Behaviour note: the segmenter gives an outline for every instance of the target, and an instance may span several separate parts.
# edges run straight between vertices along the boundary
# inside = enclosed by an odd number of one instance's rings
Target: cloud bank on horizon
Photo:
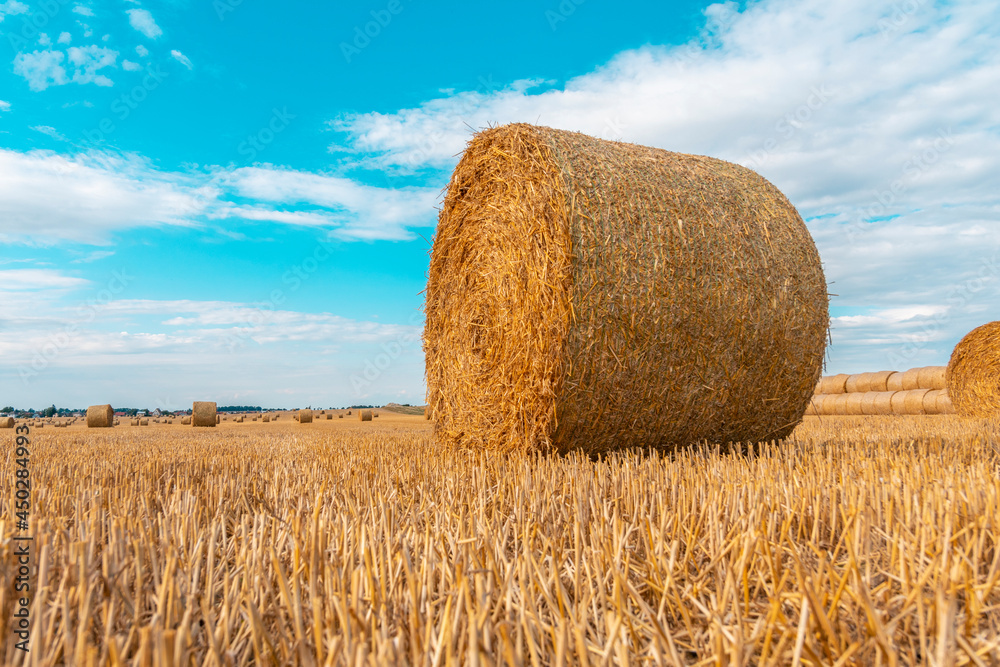
[[[330,112],[324,129],[331,165],[324,172],[256,161],[249,165],[201,165],[180,171],[156,167],[155,158],[76,144],[53,150],[0,149],[0,239],[11,245],[89,247],[89,252],[113,252],[118,238],[142,228],[243,235],[249,223],[313,229],[339,242],[410,242],[433,227],[440,193],[472,129],[511,122],[529,122],[683,152],[711,155],[752,167],[777,185],[802,213],[819,247],[833,299],[828,372],[852,372],[945,363],[952,347],[967,330],[996,318],[1000,297],[1000,113],[994,99],[1000,84],[1000,7],[990,3],[762,1],[741,8],[733,2],[709,5],[702,30],[684,44],[653,44],[621,52],[598,68],[560,83],[543,79],[481,80],[478,89],[452,91],[395,112]],[[197,381],[237,401],[256,395],[259,403],[319,401],[330,378],[375,376],[360,388],[332,392],[330,404],[422,398],[422,357],[413,337],[420,321],[394,325],[244,302],[115,298],[84,323],[69,307],[103,286],[64,267],[0,267],[0,292],[13,307],[0,317],[0,357],[10,376],[32,397],[102,366],[120,380],[141,364],[163,367],[172,385],[161,391],[186,398],[191,379],[169,368],[204,369]],[[36,94],[68,84],[108,86],[130,73],[117,68],[119,50],[94,44],[22,51],[14,58],[14,70]],[[268,357],[321,356],[329,362],[322,373],[306,366],[287,371],[287,386],[269,391]],[[161,48],[168,35],[146,9],[131,9],[127,21],[150,48]],[[79,329],[28,386],[18,377],[52,344],[52,336],[75,322]],[[237,357],[212,355],[234,336],[248,344]],[[193,62],[174,48],[160,55],[197,74]],[[17,110],[17,100],[0,103],[0,119]],[[10,2],[0,7],[9,22],[21,7]],[[136,394],[149,402],[151,388],[143,386]]]

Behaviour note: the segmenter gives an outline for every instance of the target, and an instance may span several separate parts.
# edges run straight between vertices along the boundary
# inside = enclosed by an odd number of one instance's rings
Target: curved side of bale
[[[872,373],[870,380],[869,391],[876,392],[884,392],[888,391],[888,382],[889,378],[896,374],[892,371],[879,371],[881,372]]]
[[[863,394],[861,402],[861,414],[866,415],[873,415],[878,414],[876,410],[876,403],[880,392],[870,391]]]
[[[372,410],[361,409],[358,412],[359,421],[372,421],[373,415]]]
[[[950,398],[945,389],[945,392],[937,398],[937,409],[938,413],[947,415],[956,413],[955,409]]]
[[[904,403],[905,414],[914,415],[920,415],[925,414],[924,409],[924,397],[932,390],[926,389],[918,389],[905,392]]]
[[[703,440],[718,442],[776,440],[786,437],[801,419],[820,375],[828,325],[828,296],[817,251],[799,214],[779,191],[753,171],[721,160],[608,141],[570,132],[517,124],[485,130],[472,139],[451,179],[439,219],[427,284],[425,343],[428,396],[438,438],[458,446],[509,451],[581,451],[592,454],[634,446],[665,450]]]
[[[906,398],[910,391],[900,391],[894,393],[891,399],[891,409],[893,415],[907,415],[906,406]]]
[[[848,393],[844,402],[845,406],[845,410],[844,414],[849,415],[862,415],[862,404],[865,394],[858,392],[853,393]]]
[[[112,427],[114,423],[114,410],[110,404],[94,405],[88,407],[86,415],[87,428],[105,428]]]
[[[0,427],[5,429],[10,428],[15,428],[15,419],[12,417],[4,417],[0,419]]]
[[[893,414],[892,405],[892,398],[898,393],[894,391],[878,392],[874,405],[875,415],[889,415]]]
[[[846,393],[846,383],[850,376],[846,374],[838,374],[822,378],[821,383],[822,390],[817,393],[828,394],[841,394]]]
[[[925,394],[923,399],[922,406],[924,413],[929,415],[940,414],[938,407],[938,401],[945,390],[940,390],[932,389]]]
[[[886,381],[886,390],[892,392],[904,391],[904,385],[903,381],[904,377],[904,373],[900,372],[893,372]]]
[[[947,366],[928,366],[920,369],[918,377],[919,388],[935,390],[944,390],[947,386]]]
[[[311,409],[303,409],[298,412],[298,421],[303,424],[308,423],[312,423],[313,419],[313,413]]]
[[[914,368],[903,372],[902,385],[902,391],[908,391],[920,389],[920,380],[919,376],[922,369],[920,368]]]
[[[190,425],[192,420],[190,416],[183,416],[181,420],[181,424],[184,425]]]
[[[215,427],[218,422],[217,406],[217,402],[203,402],[197,401],[193,403],[191,419],[192,426],[197,427]]]
[[[867,373],[854,374],[849,376],[846,382],[845,389],[847,393],[857,393],[867,391],[869,386],[871,373]]]
[[[1000,416],[1000,320],[979,327],[966,335],[954,349],[947,370],[946,382],[949,397],[957,414],[964,417],[993,417]]]

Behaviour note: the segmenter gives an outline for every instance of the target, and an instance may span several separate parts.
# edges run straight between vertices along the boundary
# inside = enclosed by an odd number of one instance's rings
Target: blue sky
[[[422,291],[441,192],[470,133],[491,124],[522,121],[731,160],[754,168],[784,191],[809,223],[831,284],[833,324],[827,371],[852,372],[945,363],[957,339],[979,324],[1000,318],[1000,109],[1000,8],[983,2],[764,0],[750,4],[579,0],[477,4],[401,0],[349,3],[3,0],[0,11],[0,403],[26,407],[102,404],[176,408],[201,400],[289,407],[423,401]]]

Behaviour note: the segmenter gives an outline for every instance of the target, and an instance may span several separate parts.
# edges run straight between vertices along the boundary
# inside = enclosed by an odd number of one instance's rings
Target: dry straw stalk
[[[86,415],[87,428],[109,428],[114,426],[114,410],[110,404],[103,405],[95,405],[88,407]]]
[[[1000,417],[1000,320],[981,326],[966,335],[954,349],[947,369],[946,380],[949,396],[957,414],[966,417]]]
[[[819,256],[802,218],[780,192],[755,172],[720,160],[607,141],[580,134],[521,124],[489,129],[474,136],[451,179],[433,246],[427,290],[425,343],[428,396],[438,438],[457,445],[506,451],[584,451],[592,454],[632,446],[666,449],[698,441],[753,441],[785,438],[800,420],[819,380],[828,327],[828,296]]]
[[[215,427],[218,421],[217,408],[216,402],[196,402],[193,403],[191,419],[192,426],[197,427]]]

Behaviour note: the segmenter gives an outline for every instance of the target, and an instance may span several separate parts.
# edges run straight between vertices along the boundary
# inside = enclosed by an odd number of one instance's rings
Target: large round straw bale
[[[906,398],[910,391],[900,391],[893,393],[891,400],[891,411],[893,415],[903,415],[907,414],[906,403]]]
[[[114,410],[110,404],[96,405],[88,407],[86,415],[87,425],[88,428],[105,428],[112,427],[114,423]]]
[[[0,419],[0,428],[15,428],[15,419],[12,417],[4,417]]]
[[[865,373],[855,374],[850,376],[846,382],[845,389],[847,393],[862,393],[868,391],[869,386],[872,373]]]
[[[903,383],[904,373],[898,372],[893,372],[886,381],[886,390],[892,392],[903,391]]]
[[[937,390],[944,390],[947,386],[946,376],[947,366],[930,366],[921,368],[918,376],[919,388]]]
[[[968,417],[991,417],[1000,416],[1000,320],[979,327],[966,335],[954,349],[947,370],[947,384],[948,394],[958,415]]]
[[[876,403],[880,392],[870,391],[863,394],[861,402],[861,414],[866,415],[873,415],[878,414],[876,408]]]
[[[874,392],[883,392],[888,391],[888,382],[889,378],[896,374],[892,371],[879,371],[881,372],[872,373],[869,384],[869,391]]]
[[[862,402],[866,393],[856,392],[854,393],[847,393],[845,401],[845,410],[844,414],[849,415],[859,415],[863,414],[862,409]]]
[[[217,406],[216,402],[194,402],[192,411],[191,422],[193,427],[214,427],[218,422]]]
[[[931,389],[925,394],[922,403],[922,407],[925,414],[940,414],[938,407],[938,401],[941,395],[946,393],[944,390]]]
[[[358,411],[359,421],[372,421],[373,415],[372,410],[365,410],[363,409]]]
[[[298,413],[297,418],[299,422],[303,424],[308,423],[312,423],[313,419],[313,413],[311,409],[301,409]]]
[[[327,420],[331,420],[333,416],[333,414],[331,413],[326,413],[325,416]]]
[[[921,388],[920,383],[920,373],[923,368],[915,368],[907,370],[903,373],[902,384],[902,391],[909,391],[919,389]]]
[[[905,405],[905,414],[916,415],[925,414],[924,409],[924,398],[930,389],[917,389],[905,392],[904,407]]]
[[[801,216],[776,188],[749,169],[720,160],[607,141],[572,132],[517,124],[488,129],[474,136],[453,174],[439,219],[427,284],[425,343],[428,398],[435,417],[435,434],[452,444],[503,450],[583,451],[591,454],[634,446],[666,449],[698,441],[755,441],[785,438],[801,419],[820,375],[828,328],[828,297],[818,253]]]
[[[898,392],[890,391],[885,392],[879,392],[876,397],[874,404],[875,415],[889,415],[893,414],[892,405],[892,398]]]
[[[149,419],[147,418],[142,418],[140,421],[140,426],[148,426],[149,424]]]

